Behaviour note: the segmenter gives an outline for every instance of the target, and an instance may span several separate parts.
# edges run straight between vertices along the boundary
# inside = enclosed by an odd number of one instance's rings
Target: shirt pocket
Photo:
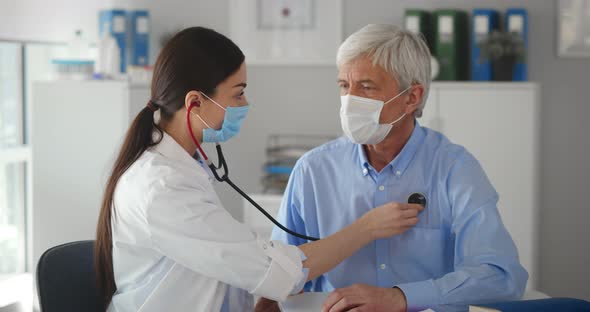
[[[443,229],[435,229],[419,227],[415,227],[397,236],[391,241],[392,261],[392,267],[394,271],[394,275],[400,278],[401,283],[424,280],[440,277],[448,272],[452,269],[453,257],[453,253],[452,242],[448,241],[447,236]]]
[[[426,204],[425,209],[418,213],[418,223],[414,226],[415,228],[434,229],[442,229],[442,222],[440,209],[439,205],[439,201],[435,200],[435,198],[430,192],[418,191],[416,192],[408,192],[405,196],[404,202],[407,203],[412,195],[416,193],[421,195],[426,198]]]

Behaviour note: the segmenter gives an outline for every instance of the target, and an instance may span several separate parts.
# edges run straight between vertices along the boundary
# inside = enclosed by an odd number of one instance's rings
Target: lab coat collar
[[[153,147],[153,150],[167,158],[171,159],[171,160],[180,162],[182,164],[193,167],[198,167],[197,161],[172,137],[163,130],[162,131],[163,135],[161,141],[157,145]],[[160,137],[160,132],[155,131],[153,135],[155,140]]]

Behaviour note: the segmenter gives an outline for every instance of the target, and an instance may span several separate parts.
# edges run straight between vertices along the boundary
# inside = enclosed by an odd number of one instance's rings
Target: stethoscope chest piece
[[[415,192],[417,193],[412,193],[408,198],[407,202],[411,204],[417,204],[422,205],[425,209],[427,205],[427,200],[425,195],[421,193],[419,193]]]

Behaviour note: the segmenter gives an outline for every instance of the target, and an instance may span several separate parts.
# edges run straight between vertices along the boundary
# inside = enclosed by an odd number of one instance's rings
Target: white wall
[[[189,26],[197,25],[213,28],[222,33],[227,33],[229,26],[226,15],[227,7],[226,1],[186,0],[62,0],[45,1],[41,0],[0,0],[0,39],[9,39],[31,41],[53,41],[66,42],[74,36],[75,30],[80,29],[88,40],[96,42],[98,35],[98,14],[99,10],[110,7],[115,8],[144,8],[150,11],[152,32],[150,46],[150,58],[153,62],[159,49],[159,42],[162,35]]]
[[[590,111],[585,92],[588,86],[587,75],[590,70],[590,59],[565,60],[557,58],[555,53],[556,23],[555,1],[495,0],[475,0],[471,1],[451,0],[402,0],[398,1],[378,0],[344,0],[343,32],[346,36],[368,23],[388,23],[401,24],[404,9],[411,6],[432,9],[439,7],[452,7],[470,10],[475,7],[490,7],[502,10],[510,6],[522,6],[530,11],[530,78],[542,85],[541,156],[541,264],[540,289],[554,296],[569,296],[590,299],[587,283],[590,279],[590,251],[585,246],[590,236],[590,208],[584,196],[588,184],[586,177],[590,176],[590,165],[586,162],[590,151],[590,125],[587,121]],[[268,133],[307,133],[340,134],[337,114],[339,105],[335,83],[335,67],[293,66],[249,67],[248,97],[254,105],[239,139],[225,145],[233,179],[249,192],[260,192],[261,167],[264,160],[263,149]],[[0,37],[46,39],[51,36],[64,41],[76,27],[92,32],[96,24],[96,10],[102,2],[97,0],[59,0],[48,3],[38,0],[0,0]],[[153,22],[152,52],[156,49],[156,36],[182,26],[205,25],[226,33],[229,29],[228,0],[207,1],[171,0],[148,2]],[[230,211],[239,217],[240,197],[223,185],[218,187],[222,199]]]
[[[43,1],[35,0],[24,0],[20,1],[6,0],[0,0],[0,38],[7,39],[49,41],[67,41],[73,34],[75,29],[81,29],[85,34],[89,34],[95,40],[98,21],[98,14],[94,13],[98,11],[101,1],[97,0],[78,1],[74,0]]]

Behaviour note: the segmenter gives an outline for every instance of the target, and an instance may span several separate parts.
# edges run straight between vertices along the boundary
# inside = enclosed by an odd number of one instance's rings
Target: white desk
[[[279,304],[281,311],[288,312],[299,312],[320,311],[323,303],[329,294],[330,293],[306,293],[302,294],[289,297],[285,302]],[[527,290],[522,299],[522,300],[526,300],[545,299],[550,297],[540,292],[532,290]]]

